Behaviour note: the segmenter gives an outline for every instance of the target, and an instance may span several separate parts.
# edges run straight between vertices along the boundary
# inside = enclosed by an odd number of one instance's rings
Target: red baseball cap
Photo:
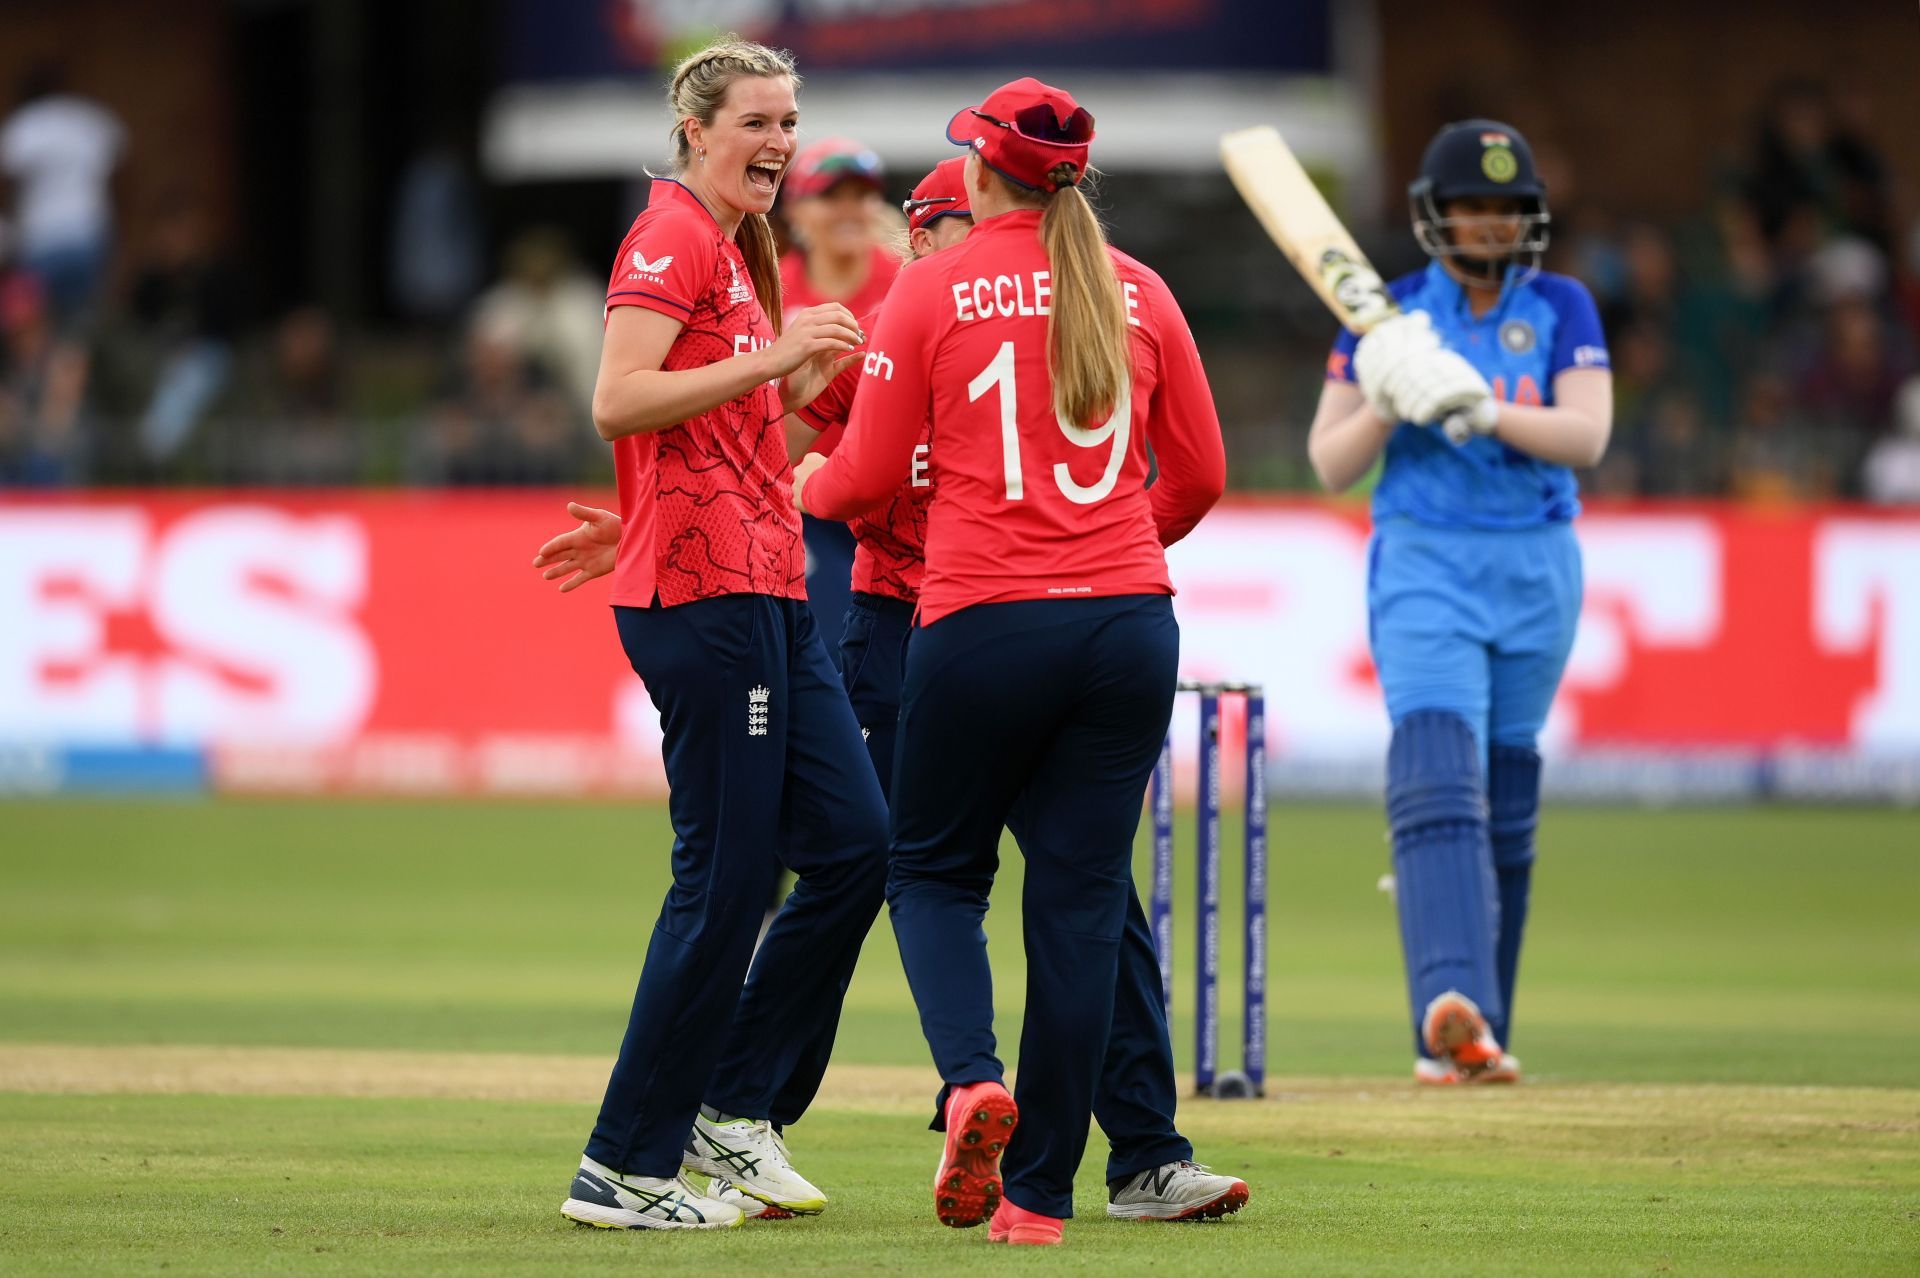
[[[964,177],[965,157],[954,157],[939,164],[914,187],[910,196],[901,206],[908,219],[909,230],[920,229],[942,217],[952,215],[971,216],[969,197]]]
[[[992,170],[1028,189],[1056,190],[1060,184],[1047,177],[1050,170],[1062,163],[1072,164],[1077,172],[1068,185],[1077,185],[1086,173],[1089,147],[1094,135],[1094,118],[1065,91],[1027,76],[998,88],[978,106],[963,109],[952,118],[946,131],[950,143],[971,147]]]
[[[800,150],[791,162],[783,182],[783,189],[790,198],[805,198],[823,194],[840,181],[851,180],[861,182],[878,191],[883,188],[884,170],[878,155],[871,149],[856,141],[841,137],[831,137],[815,142]]]

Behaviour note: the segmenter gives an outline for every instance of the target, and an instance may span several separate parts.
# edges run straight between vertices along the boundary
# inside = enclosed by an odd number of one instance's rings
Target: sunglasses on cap
[[[1011,122],[993,117],[975,108],[972,114],[996,126],[1009,129],[1030,140],[1061,145],[1086,145],[1094,138],[1094,117],[1083,107],[1076,107],[1063,123],[1050,104],[1036,103],[1018,109]]]
[[[959,202],[958,197],[948,196],[942,196],[917,199],[908,199],[903,201],[901,205],[902,212],[910,218],[916,213],[936,205],[951,205]]]

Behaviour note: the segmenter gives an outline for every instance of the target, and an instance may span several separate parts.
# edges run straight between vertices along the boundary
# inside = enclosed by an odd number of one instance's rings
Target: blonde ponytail
[[[742,77],[789,78],[797,92],[802,81],[790,53],[730,35],[686,57],[674,69],[667,97],[674,121],[670,134],[675,172],[684,174],[693,157],[685,126],[689,118],[711,126],[733,83]],[[783,328],[783,303],[776,242],[767,217],[760,214],[746,214],[736,236],[755,295],[776,333]]]
[[[1051,286],[1048,356],[1055,412],[1062,421],[1089,429],[1111,415],[1131,383],[1132,367],[1123,291],[1108,250],[1104,232],[1088,200],[1073,182],[1079,174],[1073,166],[1062,164],[1048,174],[1059,188],[1045,199],[1039,234],[1049,263]]]

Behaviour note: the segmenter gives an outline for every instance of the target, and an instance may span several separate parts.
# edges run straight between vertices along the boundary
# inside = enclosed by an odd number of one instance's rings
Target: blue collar
[[[689,205],[705,215],[716,232],[726,238],[716,218],[703,202],[679,179],[655,177],[652,181],[649,202],[650,206],[655,196],[662,194],[661,188],[672,188],[664,193],[675,202]]]
[[[1449,317],[1467,325],[1484,325],[1498,323],[1517,292],[1512,283],[1516,267],[1509,265],[1496,305],[1484,316],[1476,319],[1468,305],[1466,288],[1452,277],[1439,259],[1435,258],[1429,262],[1425,272],[1426,280],[1422,291],[1432,291],[1432,295],[1444,300]]]

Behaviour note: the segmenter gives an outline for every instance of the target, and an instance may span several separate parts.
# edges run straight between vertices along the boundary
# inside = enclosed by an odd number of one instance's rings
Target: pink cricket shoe
[[[960,1228],[974,1227],[988,1220],[1000,1205],[1003,1192],[999,1169],[1001,1156],[1018,1122],[1018,1112],[1013,1098],[999,1082],[985,1082],[952,1088],[946,1108],[946,1143],[935,1181],[936,1214],[944,1225]]]
[[[1007,1243],[1013,1245],[1058,1245],[1062,1243],[1063,1220],[1022,1209],[1003,1197],[989,1224],[988,1242],[993,1243]]]

